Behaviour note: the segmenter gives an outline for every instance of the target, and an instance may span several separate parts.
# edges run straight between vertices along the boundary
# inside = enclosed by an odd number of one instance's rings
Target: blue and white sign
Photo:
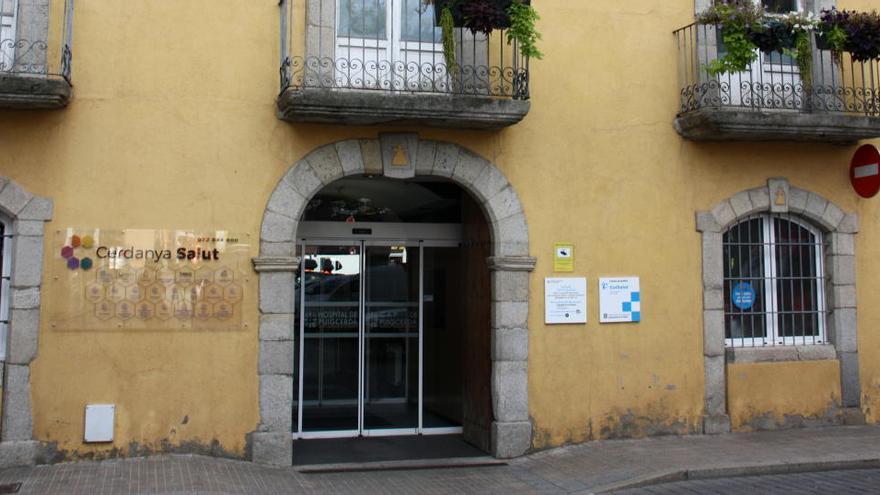
[[[600,310],[600,323],[625,323],[641,321],[641,308],[640,281],[639,277],[623,277],[619,278],[599,278]]]
[[[747,282],[740,282],[734,286],[731,292],[731,299],[733,304],[738,308],[742,310],[750,310],[754,305],[756,297],[756,293],[752,285]]]

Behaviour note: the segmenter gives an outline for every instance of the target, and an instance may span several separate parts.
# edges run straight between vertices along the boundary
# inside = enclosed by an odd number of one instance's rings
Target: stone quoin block
[[[305,208],[306,199],[288,184],[282,181],[278,185],[272,194],[266,208],[270,211],[291,219],[295,223]]]
[[[18,215],[33,197],[32,195],[23,189],[15,181],[8,181],[0,192],[0,209],[4,210],[14,216]]]
[[[518,457],[526,453],[531,447],[532,426],[529,421],[522,421],[518,422],[493,422],[491,429],[491,442],[493,446],[492,454],[496,457],[502,459],[506,459]]]
[[[2,414],[3,419],[2,430],[2,441],[31,441],[33,436],[32,425],[31,392],[29,379],[30,371],[27,365],[6,364],[6,386],[3,390],[4,400]]]
[[[292,464],[292,441],[290,432],[281,431],[279,432],[254,432],[252,435],[252,461],[259,464],[282,467],[290,467]]]
[[[523,209],[518,197],[512,187],[506,187],[488,201],[487,208],[491,223],[498,223],[502,220],[519,213],[523,213]]]
[[[297,335],[298,322],[297,322],[294,314],[266,314],[260,316],[260,341],[277,341],[294,340],[295,335]]]
[[[35,287],[41,285],[42,273],[43,251],[43,242],[44,238],[41,236],[19,236],[14,239],[14,248],[12,278],[12,287]]]
[[[294,375],[294,342],[291,340],[260,341],[258,370],[259,374],[268,375],[276,374],[281,375]]]
[[[293,313],[294,305],[294,292],[295,272],[265,272],[259,274],[260,307],[260,311],[266,314],[274,313],[279,314],[288,314]]]
[[[8,341],[9,345],[7,356],[7,362],[14,364],[27,365],[31,363],[36,356],[38,345],[39,323],[39,309],[12,309],[10,312],[10,320]]]
[[[323,184],[327,185],[338,179],[342,178],[344,174],[335,145],[326,145],[314,151],[308,156],[307,161]]]
[[[460,149],[458,146],[450,143],[440,143],[437,146],[432,174],[438,176],[447,177],[451,177],[453,173],[459,157]]]
[[[723,356],[725,351],[724,347],[725,343],[724,314],[724,310],[705,310],[703,313],[704,339],[704,356],[711,357]]]
[[[503,422],[528,421],[528,392],[527,363],[523,361],[493,361],[492,394],[493,410],[498,421]]]
[[[292,429],[292,419],[291,414],[293,403],[293,377],[289,375],[259,375],[259,382],[260,391],[259,395],[261,424],[270,431],[286,433],[289,440]]]
[[[54,204],[52,199],[40,197],[33,197],[16,217],[20,220],[39,220],[46,221],[51,220],[53,216]]]
[[[437,142],[433,141],[427,141],[423,140],[420,141],[415,165],[415,172],[417,176],[426,176],[431,175],[435,158],[437,147]]]
[[[492,291],[492,301],[505,302],[527,302],[529,297],[529,285],[530,273],[523,271],[493,271],[491,275]]]
[[[293,242],[296,222],[292,218],[270,211],[266,211],[263,218],[261,229],[261,240],[269,242]]]
[[[364,164],[359,141],[355,140],[344,140],[336,143],[336,150],[345,176],[363,174],[364,172]]]
[[[304,198],[310,198],[319,190],[324,186],[316,173],[306,161],[301,161],[294,165],[291,169],[285,176],[283,180]]]
[[[495,361],[527,361],[529,352],[529,339],[528,330],[524,328],[493,328],[492,347],[492,359]]]
[[[723,201],[713,208],[712,213],[715,218],[717,224],[724,228],[731,224],[736,219],[736,215],[729,201]]]

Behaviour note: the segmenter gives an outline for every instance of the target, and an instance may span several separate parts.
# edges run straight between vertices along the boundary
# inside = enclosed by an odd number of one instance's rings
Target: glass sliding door
[[[365,361],[364,430],[376,434],[383,434],[382,430],[395,430],[408,429],[415,434],[418,427],[419,381],[419,337],[420,249],[417,245],[365,246],[364,342]]]
[[[298,438],[318,438],[445,433],[461,432],[463,391],[462,345],[463,339],[460,253],[458,247],[426,247],[422,242],[357,241],[307,241],[297,249],[302,259],[296,294],[297,341],[295,348],[296,377],[294,387],[294,435]]]
[[[301,399],[300,433],[321,432],[357,433],[360,427],[360,390],[361,346],[360,337],[361,315],[360,306],[362,287],[361,245],[355,244],[339,246],[305,246],[302,258],[300,301],[301,305],[299,351],[299,383]]]

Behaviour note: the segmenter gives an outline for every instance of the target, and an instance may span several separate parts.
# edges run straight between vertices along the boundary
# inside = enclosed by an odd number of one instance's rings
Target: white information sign
[[[622,277],[618,278],[599,278],[600,323],[618,323],[641,322],[640,293],[640,281],[638,277]]]
[[[545,278],[545,324],[582,324],[587,322],[587,283],[585,278]]]

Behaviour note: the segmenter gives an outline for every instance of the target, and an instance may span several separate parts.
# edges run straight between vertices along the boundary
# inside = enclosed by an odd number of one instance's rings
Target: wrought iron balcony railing
[[[2,32],[0,39],[0,74],[16,74],[58,76],[70,82],[72,54],[71,50],[73,10],[74,0],[52,3],[64,8],[59,12],[47,2],[48,12],[13,0],[0,1],[0,28]],[[4,7],[10,10],[4,11]]]
[[[528,99],[528,60],[520,54],[515,45],[507,45],[504,29],[494,30],[488,35],[480,33],[474,34],[464,28],[455,28],[455,65],[449,67],[444,56],[440,27],[436,26],[434,5],[421,0],[282,0],[283,21],[282,48],[281,89],[308,87],[479,95]]]
[[[442,30],[436,23],[434,3],[423,0],[281,0],[281,54],[279,107],[284,106],[284,96],[293,92],[328,91],[352,103],[351,94],[382,96],[408,95],[396,99],[392,105],[407,106],[414,103],[410,97],[422,96],[428,99],[440,97],[476,97],[494,100],[525,101],[529,99],[529,59],[521,54],[516,43],[509,44],[504,28],[491,31],[488,35],[458,27],[453,31],[454,51],[445,55]],[[411,108],[408,115],[394,117],[419,121],[419,108]],[[280,111],[285,119],[296,111],[286,107]],[[295,116],[286,120],[298,120]],[[383,121],[377,116],[375,122]]]
[[[880,118],[880,74],[877,61],[858,62],[845,52],[837,61],[830,51],[817,49],[814,41],[812,69],[809,74],[801,74],[794,58],[788,55],[775,52],[771,54],[761,53],[746,71],[716,75],[710,73],[708,65],[725,53],[719,27],[710,25],[693,24],[675,31],[679,52],[679,72],[682,83],[680,112],[686,112],[702,108],[747,110],[756,111],[775,110],[811,113],[838,113]]]
[[[20,0],[0,0],[0,107],[13,108],[57,108],[65,106],[70,101],[71,87],[73,16],[74,0],[57,1],[39,0],[25,2]]]

